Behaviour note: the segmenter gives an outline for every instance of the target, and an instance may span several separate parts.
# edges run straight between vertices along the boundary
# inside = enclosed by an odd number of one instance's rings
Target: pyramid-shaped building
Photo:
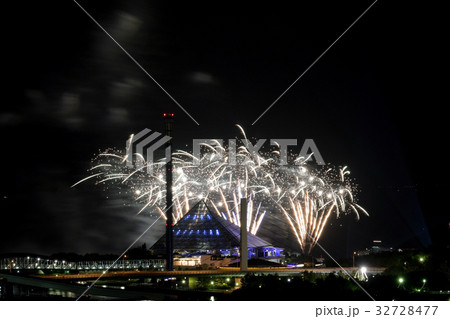
[[[194,205],[186,215],[173,226],[173,243],[174,251],[183,254],[210,254],[219,252],[223,255],[238,255],[240,243],[240,228],[219,216],[211,211],[203,200]],[[249,258],[260,257],[281,256],[282,249],[273,247],[270,243],[256,236],[249,233],[248,238]],[[160,253],[165,253],[166,247],[166,240],[164,234],[153,246],[151,250]]]

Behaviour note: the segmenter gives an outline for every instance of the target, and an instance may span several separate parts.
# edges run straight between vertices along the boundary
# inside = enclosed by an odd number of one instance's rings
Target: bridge
[[[110,277],[124,277],[181,276],[192,276],[207,275],[224,276],[228,275],[235,276],[244,276],[248,273],[261,274],[276,274],[281,276],[285,276],[308,272],[327,274],[331,273],[346,272],[353,275],[359,268],[353,267],[331,267],[309,268],[285,267],[248,268],[248,272],[241,272],[239,268],[231,267],[221,267],[217,269],[203,270],[187,270],[165,271],[165,259],[152,259],[132,260],[120,259],[115,264],[113,260],[93,261],[81,261],[73,262],[62,260],[45,259],[38,257],[18,257],[16,258],[6,258],[0,259],[0,270],[12,273],[16,273],[21,270],[41,270],[66,271],[75,270],[81,272],[80,274],[62,274],[36,275],[42,278],[55,279],[83,279],[95,278],[101,275],[105,278]],[[366,274],[371,275],[380,274],[386,269],[382,267],[367,267]]]
[[[226,277],[243,277],[247,274],[290,276],[301,274],[307,272],[311,272],[321,274],[326,274],[344,272],[344,271],[351,275],[355,274],[358,268],[349,267],[343,268],[336,267],[324,268],[289,268],[285,267],[259,268],[249,268],[248,271],[242,271],[238,268],[230,267],[220,267],[222,268],[209,270],[187,270],[165,271],[153,271],[149,270],[137,271],[111,271],[104,273],[94,272],[75,274],[57,274],[35,275],[33,276],[39,278],[57,280],[92,280],[102,276],[102,278],[134,278],[163,277],[192,276],[199,277],[203,276]],[[372,275],[380,274],[386,269],[382,267],[368,267],[365,274]]]
[[[319,274],[327,274],[345,272],[354,277],[359,268],[353,267],[342,268],[338,267],[318,268],[282,267],[250,268],[244,272],[236,267],[224,267],[206,270],[184,270],[168,271],[164,270],[164,260],[127,260],[119,262],[106,271],[113,261],[91,261],[73,262],[27,257],[9,258],[1,260],[0,277],[11,287],[26,291],[27,296],[34,287],[50,291],[54,291],[72,299],[82,294],[89,284],[101,277],[109,283],[105,284],[100,282],[89,290],[89,295],[95,298],[142,300],[174,300],[178,298],[184,293],[189,293],[191,287],[187,288],[186,282],[196,282],[194,278],[208,277],[221,278],[227,282],[231,280],[239,287],[241,280],[246,274],[265,275],[276,275],[284,277],[296,276],[306,272],[311,272]],[[145,279],[154,278],[151,280],[175,280],[180,286],[174,290],[158,291],[152,291],[151,284],[135,284],[133,279]],[[380,267],[369,267],[364,271],[368,276],[382,273],[386,269]],[[196,295],[212,293],[195,291]],[[28,275],[23,276],[21,270]],[[141,290],[146,287],[151,290]],[[47,270],[43,272],[38,270]]]
[[[114,263],[114,260],[88,261],[71,261],[33,257],[27,256],[29,257],[13,257],[0,259],[0,270],[8,270],[11,272],[16,272],[22,270],[68,270],[89,271],[104,270],[108,269],[115,270],[125,270],[148,269],[164,269],[165,265],[165,259],[151,259],[133,260],[121,259]]]

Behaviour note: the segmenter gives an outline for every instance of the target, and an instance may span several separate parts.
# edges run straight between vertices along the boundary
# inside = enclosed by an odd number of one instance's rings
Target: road
[[[0,274],[0,278],[6,279],[8,283],[12,284],[58,290],[72,292],[78,296],[84,293],[87,287],[88,286],[70,284],[53,280],[47,280],[39,278],[26,277],[6,274]],[[125,289],[116,289],[104,288],[93,286],[88,293],[91,296],[99,296],[122,299],[141,300],[177,300],[177,296],[165,293],[161,293],[142,291],[136,291]]]
[[[359,268],[348,267],[344,268],[335,267],[331,268],[253,268],[249,268],[248,272],[241,272],[240,269],[228,267],[224,267],[213,270],[194,270],[172,271],[114,271],[103,274],[102,278],[141,277],[186,276],[199,276],[206,275],[223,276],[244,277],[247,273],[260,274],[276,274],[280,276],[286,276],[293,275],[305,272],[321,273],[323,274],[343,272],[343,269],[350,274],[354,274]],[[90,272],[81,274],[35,275],[34,277],[45,279],[59,280],[88,279],[95,279],[102,275],[102,272]],[[382,267],[368,267],[366,273],[369,275],[380,274],[386,269]]]

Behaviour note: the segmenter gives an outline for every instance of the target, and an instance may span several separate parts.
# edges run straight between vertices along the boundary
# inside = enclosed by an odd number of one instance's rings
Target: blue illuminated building
[[[240,231],[239,227],[231,223],[210,210],[203,200],[198,203],[180,220],[173,226],[173,232],[174,252],[186,256],[204,254],[219,254],[222,256],[239,256],[240,236]],[[248,233],[248,259],[257,258],[280,262],[284,259],[283,249],[275,247],[270,243],[259,237]],[[162,236],[150,249],[156,253],[164,253],[165,249],[165,236]]]

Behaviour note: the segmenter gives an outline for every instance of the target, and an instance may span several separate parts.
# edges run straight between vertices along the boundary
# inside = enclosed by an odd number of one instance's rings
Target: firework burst
[[[253,234],[257,233],[265,214],[261,207],[264,197],[270,195],[275,184],[268,171],[270,160],[251,153],[245,145],[240,146],[236,152],[236,165],[228,165],[228,149],[223,147],[219,142],[214,140],[209,143],[202,144],[207,151],[200,158],[196,158],[190,153],[180,150],[172,153],[173,172],[173,219],[175,223],[183,217],[189,210],[191,206],[201,200],[208,201],[219,216],[240,227],[240,215],[239,204],[241,198],[248,198],[248,217],[247,230]],[[165,171],[165,159],[152,163],[147,163],[141,154],[134,154],[140,162],[137,168],[130,168],[126,164],[128,153],[110,149],[97,155],[92,162],[91,175],[75,183],[72,187],[89,180],[95,180],[95,184],[101,184],[108,187],[112,184],[123,185],[142,206],[138,214],[148,209],[155,210],[165,219],[167,218],[164,211],[166,190]]]
[[[309,254],[320,238],[329,219],[333,215],[338,219],[342,213],[346,213],[353,212],[358,220],[361,213],[368,215],[366,211],[355,202],[354,193],[355,187],[350,180],[345,177],[350,174],[346,167],[337,169],[313,170],[308,168],[305,161],[301,161],[298,166],[285,167],[278,172],[280,176],[276,179],[286,181],[279,184],[275,201],[291,227],[303,252]]]
[[[244,138],[240,146],[231,150],[216,140],[201,145],[206,151],[198,159],[188,152],[180,150],[173,153],[172,157],[173,169],[173,219],[176,224],[199,200],[205,200],[217,215],[240,227],[240,199],[248,198],[247,217],[247,230],[256,235],[266,213],[263,207],[270,207],[274,213],[281,212],[293,231],[303,252],[309,254],[320,238],[330,217],[334,215],[338,217],[343,213],[353,212],[359,220],[360,213],[368,215],[366,211],[356,203],[354,197],[355,187],[347,177],[350,173],[346,167],[338,169],[314,169],[307,165],[308,158],[296,158],[293,165],[283,166],[277,164],[278,150],[265,153],[251,152],[243,129],[238,126]],[[107,187],[113,184],[122,185],[142,206],[138,214],[146,210],[156,211],[165,219],[167,218],[164,211],[166,192],[165,169],[165,159],[152,163],[146,162],[142,154],[133,154],[140,163],[137,168],[127,167],[127,153],[110,149],[97,155],[93,160],[90,175],[71,186],[90,180]],[[235,154],[235,163],[231,166],[229,157],[231,153]]]

